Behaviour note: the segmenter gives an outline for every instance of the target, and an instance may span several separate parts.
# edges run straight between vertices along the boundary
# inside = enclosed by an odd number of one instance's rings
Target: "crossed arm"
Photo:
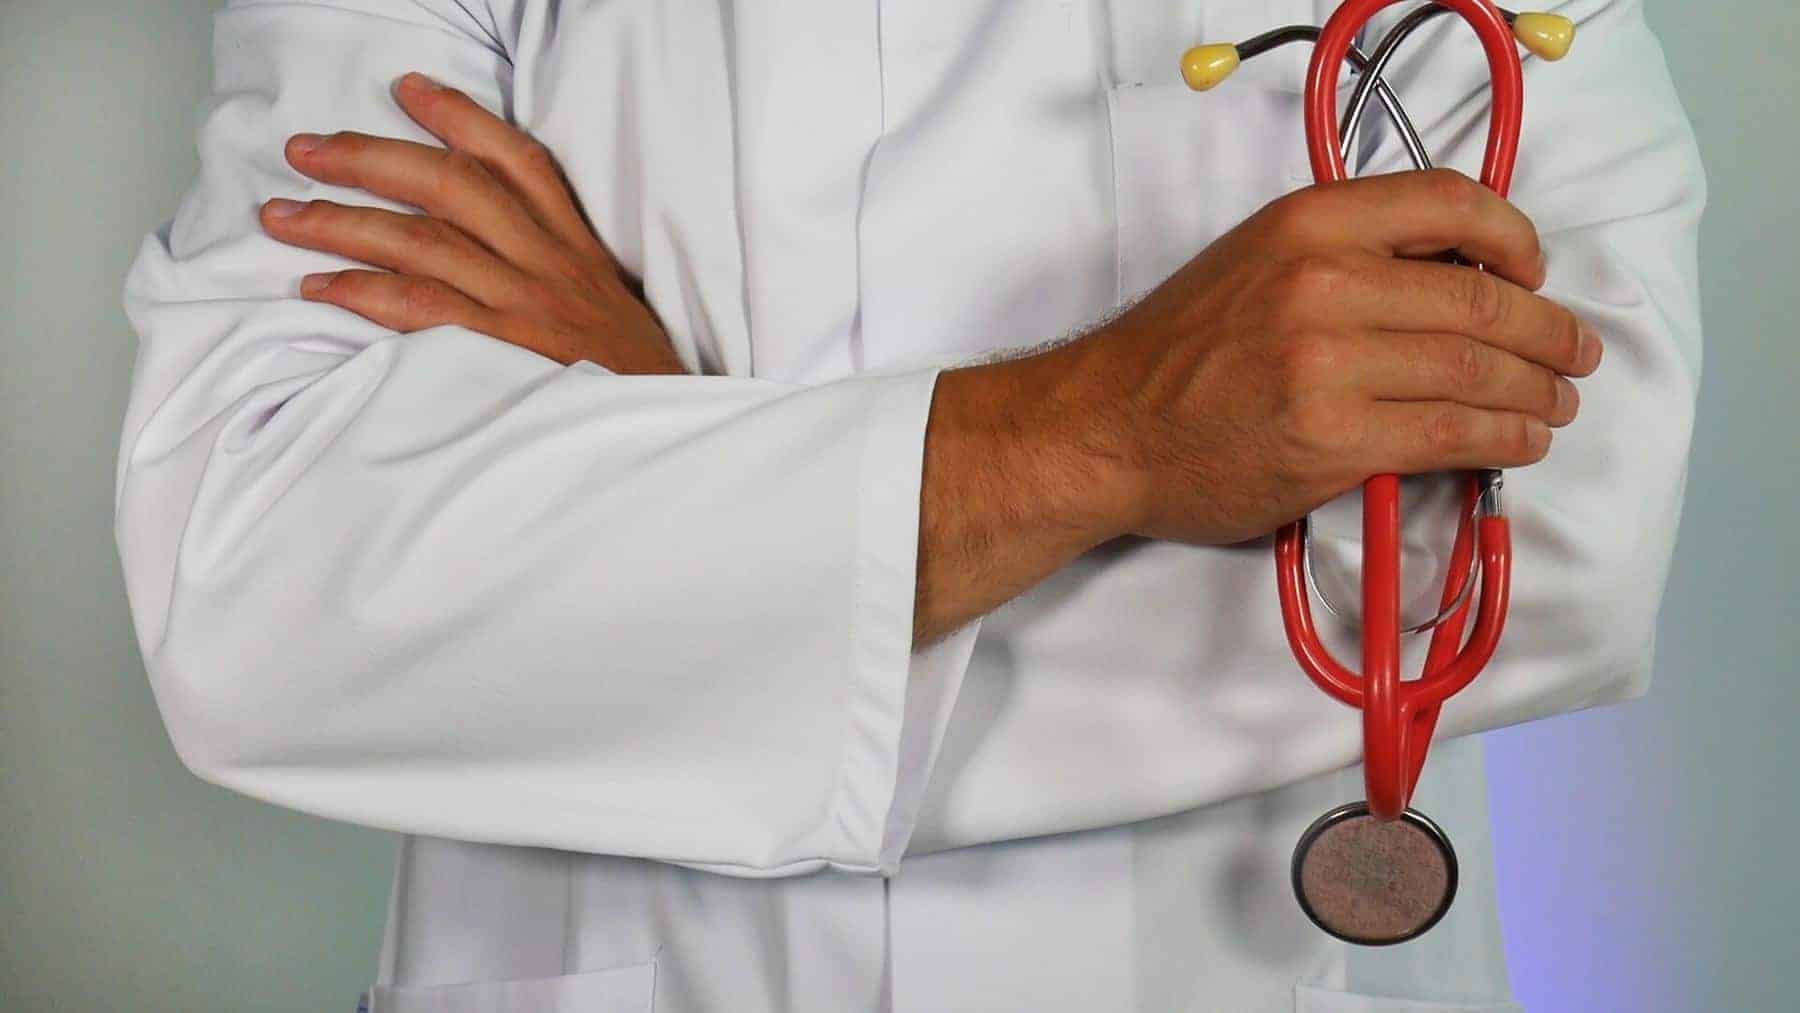
[[[147,237],[126,280],[124,306],[142,343],[121,435],[116,540],[140,645],[169,737],[200,778],[278,805],[400,832],[676,861],[738,875],[891,871],[914,838],[939,848],[1122,822],[1242,795],[1353,759],[1348,719],[1302,687],[1269,686],[1279,638],[1237,639],[1223,617],[1207,670],[1124,684],[1046,664],[1010,698],[938,805],[922,807],[972,637],[919,647],[1074,550],[1119,531],[1205,544],[1268,531],[1370,473],[1532,461],[1575,412],[1567,378],[1585,375],[1599,349],[1572,314],[1535,293],[1537,231],[1515,210],[1454,173],[1392,175],[1307,190],[1271,203],[1112,321],[1050,351],[967,369],[909,369],[804,383],[740,373],[656,376],[655,318],[552,201],[521,195],[500,154],[444,117],[507,107],[509,63],[480,4],[232,0],[217,16],[214,97],[198,139],[203,169],[174,219]],[[1557,452],[1514,475],[1515,534],[1535,561],[1514,587],[1516,631],[1500,669],[1445,726],[1446,735],[1597,704],[1640,690],[1677,508],[1697,360],[1694,223],[1705,192],[1685,122],[1635,0],[1583,3],[1611,42],[1558,72],[1560,99],[1527,122],[1531,208],[1561,297],[1606,334],[1607,364],[1581,383],[1581,422],[1556,434]],[[644,282],[689,368],[697,345],[746,362],[742,319],[698,319],[689,286],[729,304],[741,279],[729,249],[697,266],[668,244],[730,244],[704,208],[668,202],[709,188],[691,174],[654,196],[623,178],[580,182],[596,221],[649,201],[656,243],[643,247]],[[615,24],[591,36],[592,62],[655,74],[691,74],[682,51],[647,45],[642,32]],[[655,131],[686,107],[599,81],[593,120],[607,130]],[[1253,770],[1221,719],[1280,698],[1289,749]],[[1485,111],[1455,87],[1428,118],[1451,163]],[[619,155],[660,176],[687,171],[679,144]],[[459,89],[390,97],[385,86],[410,68]],[[269,197],[331,196],[281,221],[254,212]],[[1452,247],[1492,268],[1488,275],[1414,258]],[[281,158],[295,130],[358,130]],[[307,271],[372,268],[293,298]],[[554,173],[514,174],[525,194],[562,195]],[[1068,716],[1091,734],[1053,751]],[[1224,574],[1242,553],[1190,555]],[[361,160],[416,156],[400,173]]]
[[[1601,343],[1566,310],[1529,292],[1544,282],[1536,231],[1519,212],[1456,173],[1438,173],[1345,184],[1274,204],[1107,328],[1038,355],[948,372],[939,380],[926,440],[914,617],[915,643],[928,643],[1030,587],[1086,550],[1121,534],[1136,533],[1198,543],[1230,542],[1260,535],[1377,472],[1529,464],[1548,452],[1551,427],[1573,422],[1580,398],[1570,380],[1598,367]],[[384,267],[308,275],[299,282],[303,298],[339,306],[401,333],[454,323],[567,364],[585,359],[620,374],[686,371],[636,285],[594,234],[548,148],[460,93],[413,72],[394,82],[396,103],[445,147],[353,133],[292,136],[284,153],[296,170],[323,182],[358,188],[418,207],[422,215],[319,201],[269,200],[262,224],[274,238]],[[1495,275],[1397,259],[1451,249],[1490,265]],[[1349,329],[1326,331],[1325,305]],[[1273,259],[1276,271],[1244,272]]]

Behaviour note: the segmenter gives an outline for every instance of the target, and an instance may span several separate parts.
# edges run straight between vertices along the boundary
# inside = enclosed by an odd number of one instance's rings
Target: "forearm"
[[[945,371],[937,382],[925,440],[914,617],[914,648],[926,645],[1026,591],[1086,551],[1127,531],[1130,499],[1098,415],[1106,408],[1092,393],[1091,375],[1101,354],[1092,335],[1034,355]]]

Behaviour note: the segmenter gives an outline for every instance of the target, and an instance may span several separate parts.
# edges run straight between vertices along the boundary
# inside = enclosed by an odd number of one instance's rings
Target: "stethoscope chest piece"
[[[1292,883],[1302,911],[1323,931],[1345,942],[1367,946],[1395,945],[1420,937],[1448,912],[1457,890],[1458,866],[1454,850],[1442,827],[1410,807],[1396,819],[1380,820],[1363,801],[1337,807],[1319,818],[1301,835],[1292,860]]]

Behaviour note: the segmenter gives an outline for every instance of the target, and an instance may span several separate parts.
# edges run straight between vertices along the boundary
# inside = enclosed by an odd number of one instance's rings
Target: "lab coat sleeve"
[[[1517,560],[1505,652],[1461,706],[1445,709],[1446,734],[1501,726],[1638,696],[1649,686],[1658,613],[1676,542],[1701,364],[1697,237],[1707,191],[1697,146],[1640,0],[1578,0],[1551,7],[1578,22],[1577,47],[1559,64],[1526,58],[1526,110],[1512,200],[1536,222],[1547,255],[1549,280],[1542,294],[1570,308],[1599,332],[1607,349],[1599,372],[1580,382],[1581,418],[1558,433],[1546,461],[1508,474],[1505,495]],[[1427,143],[1451,165],[1478,167],[1485,137],[1487,69],[1458,19],[1445,17],[1396,75],[1396,85],[1422,117]],[[1408,166],[1390,136],[1365,171],[1394,171]]]
[[[824,869],[889,873],[899,858],[972,631],[915,655],[911,639],[922,447],[936,371],[925,369],[804,386],[727,376],[625,377],[584,362],[567,367],[454,325],[398,335],[340,309],[297,299],[300,275],[346,262],[268,238],[256,212],[273,195],[383,205],[369,194],[311,183],[284,163],[283,142],[292,132],[349,129],[429,141],[391,101],[389,83],[407,70],[425,71],[498,110],[508,107],[511,64],[490,28],[461,2],[346,0],[330,4],[235,1],[215,17],[215,86],[199,136],[202,171],[172,221],[145,240],[125,282],[125,308],[141,340],[118,460],[115,531],[136,629],[157,702],[179,757],[203,779],[282,806],[398,832],[660,859],[750,877]]]

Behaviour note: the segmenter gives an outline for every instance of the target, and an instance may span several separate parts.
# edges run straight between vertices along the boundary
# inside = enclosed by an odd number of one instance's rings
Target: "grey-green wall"
[[[347,1011],[372,970],[393,847],[387,836],[267,808],[197,782],[179,766],[160,727],[131,637],[110,531],[111,467],[135,343],[118,307],[119,283],[140,237],[171,214],[195,167],[193,134],[207,81],[210,0],[0,0],[0,1010]],[[1800,229],[1789,166],[1800,160],[1794,103],[1800,11],[1785,0],[1649,1],[1704,147],[1714,195],[1703,244],[1709,350],[1689,504],[1664,621],[1658,682],[1645,702],[1504,732],[1491,739],[1501,855],[1531,856],[1502,870],[1517,988],[1536,1010],[1781,1010],[1790,969],[1800,965],[1800,877],[1781,856],[1800,836],[1792,769],[1800,762],[1800,581],[1794,493],[1800,477],[1800,275],[1793,246]],[[1567,778],[1515,775],[1527,763],[1567,763]],[[1553,833],[1554,861],[1531,849]]]
[[[1791,859],[1800,833],[1800,522],[1800,187],[1800,63],[1800,5],[1790,0],[1646,0],[1700,141],[1711,189],[1700,249],[1707,348],[1685,515],[1659,631],[1656,682],[1645,701],[1510,729],[1487,737],[1502,905],[1515,990],[1533,1013],[1608,1011],[1782,1013],[1800,1008],[1792,977],[1800,971],[1800,870]]]
[[[172,215],[197,166],[193,137],[210,75],[210,15],[216,0],[0,0],[0,1011],[349,1013],[373,969],[393,852],[390,836],[264,806],[204,784],[181,768],[160,725],[132,636],[111,535],[112,469],[135,343],[119,305],[120,282],[142,236]]]

